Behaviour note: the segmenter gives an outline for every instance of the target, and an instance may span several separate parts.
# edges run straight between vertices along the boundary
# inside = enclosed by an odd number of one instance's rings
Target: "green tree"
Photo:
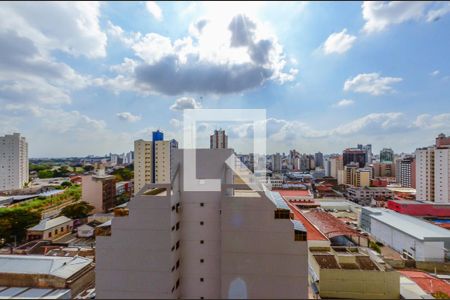
[[[74,219],[86,218],[89,214],[94,208],[94,207],[86,202],[82,201],[83,202],[78,202],[67,206],[62,209],[61,214],[69,218]]]
[[[71,187],[72,185],[73,184],[69,181],[65,181],[61,183],[61,186],[65,188],[67,187]]]
[[[84,171],[87,172],[93,171],[95,168],[94,166],[90,165],[87,165],[83,166]]]
[[[23,241],[26,237],[26,229],[39,223],[41,218],[40,213],[31,211],[22,208],[6,209],[0,209],[0,237],[5,239],[8,243],[14,241],[14,236],[18,242]]]
[[[49,169],[44,169],[46,170],[40,170],[38,173],[38,177],[41,178],[52,178],[54,177],[54,173],[53,171]]]

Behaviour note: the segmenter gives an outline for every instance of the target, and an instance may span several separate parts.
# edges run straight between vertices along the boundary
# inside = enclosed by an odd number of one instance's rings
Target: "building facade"
[[[158,131],[153,132],[153,141],[146,141],[141,139],[134,142],[134,192],[136,195],[145,184],[154,183],[168,183],[173,173],[173,168],[171,163],[173,150],[178,148],[178,142],[175,140],[165,141],[162,132]]]
[[[393,163],[394,161],[394,153],[392,149],[388,148],[383,148],[380,152],[380,162],[383,163]]]
[[[114,207],[114,201],[116,198],[116,181],[115,176],[111,175],[86,175],[82,177],[82,200],[88,203],[94,207],[93,213],[100,213],[107,212]]]
[[[227,149],[228,147],[228,136],[226,135],[224,130],[215,130],[213,135],[210,136],[210,149]]]
[[[345,166],[353,162],[358,163],[360,168],[362,168],[366,165],[367,155],[366,151],[361,149],[348,148],[343,151],[343,165]]]
[[[0,190],[10,190],[23,188],[25,184],[29,181],[28,145],[24,136],[22,138],[18,132],[13,134],[0,137]]]
[[[415,188],[416,177],[415,170],[416,169],[415,165],[415,161],[414,157],[404,157],[400,162],[399,183],[400,183],[402,187],[406,187]]]
[[[187,190],[184,186],[185,176],[183,170],[183,150],[175,150],[177,169],[171,183],[146,185],[129,204],[129,216],[112,220],[112,235],[97,237],[96,260],[96,292],[98,298],[216,298],[308,298],[307,280],[308,274],[306,232],[301,223],[290,219],[290,210],[279,194],[268,191],[256,192],[248,189],[240,190],[240,185],[234,184],[234,176],[231,169],[225,167],[225,161],[232,153],[232,149],[208,150],[196,150],[197,178],[202,179],[217,178],[221,187],[216,191],[205,191]]]

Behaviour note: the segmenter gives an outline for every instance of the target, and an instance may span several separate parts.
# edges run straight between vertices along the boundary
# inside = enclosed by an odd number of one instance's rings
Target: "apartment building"
[[[174,149],[178,148],[178,142],[175,140],[165,141],[164,138],[163,133],[159,131],[155,131],[153,134],[153,141],[146,141],[141,139],[134,142],[134,192],[136,195],[145,184],[154,183],[169,183],[173,172],[173,168],[171,162],[172,156],[171,154]]]
[[[210,136],[210,149],[224,149],[228,148],[228,136],[226,135],[224,130],[215,130],[213,135]]]
[[[330,164],[330,176],[335,178],[338,179],[338,172],[343,170],[344,168],[342,156],[334,156],[329,158]]]
[[[402,159],[401,160],[399,166],[400,170],[399,175],[399,180],[398,180],[402,187],[404,187],[415,188],[416,186],[416,166],[414,157],[406,157]]]
[[[209,298],[308,298],[308,272],[306,231],[300,221],[292,220],[290,209],[279,194],[268,190],[257,192],[250,190],[246,184],[234,184],[235,175],[224,162],[234,153],[231,149],[202,149],[198,150],[174,150],[174,162],[177,166],[171,181],[164,184],[147,184],[128,205],[129,216],[112,219],[111,236],[98,236],[96,246],[96,292],[98,298],[194,298],[198,299]],[[183,151],[196,151],[196,174],[200,184],[207,179],[219,179],[219,191],[196,191],[186,190],[183,157]]]
[[[0,190],[10,190],[23,188],[29,180],[28,146],[25,137],[21,137],[20,133],[15,133],[13,134],[0,137]]]
[[[94,207],[93,213],[100,213],[107,212],[114,207],[114,201],[116,197],[116,181],[115,176],[111,175],[105,175],[103,173],[96,175],[88,175],[82,176],[82,200],[88,203]]]
[[[439,203],[450,203],[450,138],[445,136],[444,134],[440,134],[436,139],[436,145],[423,148],[418,148],[415,153],[416,155],[416,187],[417,191],[416,196],[416,200],[433,201]]]

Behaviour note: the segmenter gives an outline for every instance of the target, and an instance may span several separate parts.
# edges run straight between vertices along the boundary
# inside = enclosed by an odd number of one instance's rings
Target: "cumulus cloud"
[[[163,17],[162,11],[158,4],[154,1],[147,1],[146,3],[146,7],[149,12],[156,20],[160,21],[164,18]]]
[[[141,33],[139,32],[134,32],[128,33],[124,31],[121,27],[112,23],[112,22],[108,20],[107,26],[107,30],[106,30],[109,37],[113,38],[118,40],[127,46],[131,46],[138,41],[141,37]]]
[[[383,77],[378,73],[362,73],[364,74],[359,74],[353,78],[346,80],[344,84],[344,91],[351,91],[361,93],[366,93],[377,96],[385,94],[394,91],[392,84],[397,83],[402,81],[402,78],[396,77]]]
[[[356,40],[356,36],[351,35],[347,33],[347,29],[343,29],[341,32],[337,32],[333,33],[329,36],[325,42],[323,47],[325,55],[326,54],[331,54],[333,53],[342,54],[348,51],[353,45]]]
[[[435,70],[429,74],[432,76],[436,76],[440,74],[440,71],[439,70]]]
[[[99,23],[100,11],[100,4],[97,2],[47,2],[43,3],[29,2],[8,2],[2,4],[2,8],[0,11],[0,28],[5,31],[9,30],[19,32],[21,36],[29,38],[41,51],[59,50],[76,56],[83,55],[90,58],[104,57],[106,54],[106,48],[107,38],[105,33],[101,31]]]
[[[349,99],[343,99],[339,101],[335,104],[335,106],[340,107],[342,107],[349,106],[354,104],[354,101]]]
[[[131,79],[125,80],[126,86],[122,88],[116,86],[115,90],[125,90],[130,88],[129,83],[133,83],[134,87],[147,92],[171,95],[179,95],[189,93],[201,93],[222,94],[235,93],[258,87],[269,81],[281,83],[294,80],[298,70],[292,67],[285,71],[287,63],[281,46],[274,35],[268,34],[258,22],[244,15],[235,15],[226,24],[215,20],[201,19],[190,25],[189,36],[173,40],[168,37],[154,33],[149,33],[141,37],[130,46],[139,59],[134,60],[135,64],[131,75],[125,74],[118,74]],[[96,83],[105,86],[114,86],[121,83],[111,78],[103,78]],[[124,35],[120,30],[116,30],[118,35]]]
[[[423,20],[428,22],[435,21],[450,12],[450,6],[447,2],[437,3],[422,1],[364,1],[362,5],[362,13],[365,23],[363,30],[368,33],[377,32],[387,29],[391,25],[403,23],[409,21],[419,21]]]
[[[201,103],[197,102],[194,98],[186,97],[180,97],[182,98],[178,98],[175,102],[170,108],[172,110],[177,111],[181,111],[185,109],[193,109],[202,108]]]
[[[445,113],[437,115],[423,114],[422,114],[416,117],[416,119],[413,123],[415,127],[420,128],[432,129],[445,128],[449,130],[450,130],[450,113]]]
[[[120,120],[128,122],[135,122],[141,120],[142,117],[137,115],[133,115],[132,113],[128,112],[119,112],[121,113],[117,113],[116,115]]]

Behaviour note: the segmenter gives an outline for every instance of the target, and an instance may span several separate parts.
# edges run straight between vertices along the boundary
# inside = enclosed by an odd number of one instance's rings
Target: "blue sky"
[[[160,128],[170,137],[182,141],[181,128],[183,108],[261,108],[267,110],[267,146],[269,152],[285,152],[294,148],[303,153],[323,152],[332,153],[360,143],[372,143],[375,153],[384,147],[392,147],[395,152],[413,152],[415,148],[432,144],[435,136],[441,132],[450,134],[450,2],[357,2],[335,3],[295,2],[283,3],[95,2],[83,3],[4,3],[0,14],[0,134],[18,131],[28,138],[31,157],[56,157],[130,151],[137,138],[150,139],[150,131]],[[251,152],[248,124],[217,124],[204,124],[198,136],[200,146],[207,146],[209,131],[223,126],[230,134],[230,145],[238,152]]]

